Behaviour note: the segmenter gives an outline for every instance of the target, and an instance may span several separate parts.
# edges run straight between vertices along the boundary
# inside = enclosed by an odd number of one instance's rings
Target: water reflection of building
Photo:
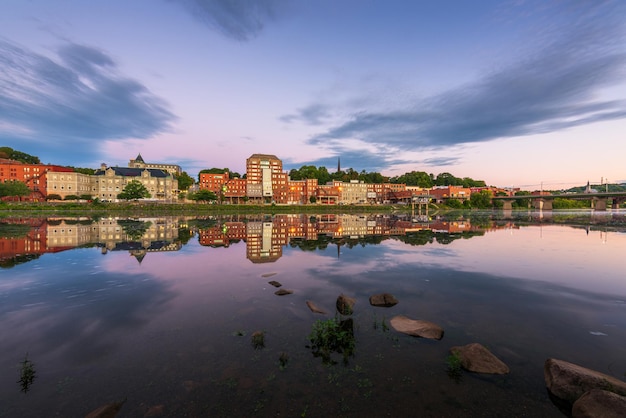
[[[44,218],[12,218],[5,220],[7,225],[6,232],[0,236],[0,263],[5,263],[11,264],[12,260],[17,261],[18,258],[30,256],[36,257],[47,252],[46,247],[47,231]]]
[[[293,214],[286,214],[269,217],[260,216],[243,219],[233,219],[222,223],[216,222],[211,226],[199,229],[198,233],[200,245],[215,247],[228,247],[232,242],[246,241],[246,257],[253,263],[274,262],[282,256],[284,247],[294,240],[314,241],[323,236],[333,240],[339,240],[343,243],[353,240],[360,240],[375,236],[382,237],[401,236],[421,231],[429,231],[433,233],[458,234],[475,232],[485,230],[471,225],[470,221],[465,219],[450,221],[437,219],[421,224],[417,224],[408,219],[388,215],[322,214],[315,215]]]
[[[20,226],[27,228],[18,236],[0,236],[0,260],[4,260],[29,255],[38,255],[92,245],[101,247],[103,252],[114,251],[127,251],[140,260],[149,252],[166,251],[177,251],[183,246],[178,239],[178,220],[173,218],[154,218],[138,220],[127,220],[115,218],[103,218],[94,222],[91,218],[32,218],[23,220],[10,219],[10,224],[13,230]]]

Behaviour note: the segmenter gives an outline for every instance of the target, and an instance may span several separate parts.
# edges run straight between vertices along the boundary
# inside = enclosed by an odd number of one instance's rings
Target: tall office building
[[[274,189],[280,181],[286,182],[286,179],[279,179],[283,173],[282,161],[274,155],[260,154],[254,154],[246,160],[247,196],[253,199],[260,199],[265,198],[273,199],[274,195]]]

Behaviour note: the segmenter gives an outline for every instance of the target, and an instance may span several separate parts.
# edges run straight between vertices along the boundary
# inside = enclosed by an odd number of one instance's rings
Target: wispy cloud
[[[265,27],[267,23],[276,19],[280,16],[289,0],[168,0],[180,4],[195,18],[204,24],[230,38],[240,41],[247,41],[257,36]]]
[[[330,115],[330,109],[328,105],[317,103],[306,107],[298,109],[296,113],[282,116],[278,119],[283,122],[288,123],[296,122],[296,121],[304,123],[308,125],[321,125]]]
[[[138,81],[125,77],[118,72],[116,62],[104,52],[95,48],[68,42],[58,49],[55,60],[21,47],[6,40],[0,39],[0,134],[0,142],[11,143],[18,141],[25,143],[39,141],[38,147],[53,149],[56,142],[61,138],[68,148],[85,153],[97,153],[98,141],[134,138],[147,138],[168,130],[176,118],[170,111],[167,104],[152,93]],[[20,150],[26,151],[28,147],[21,146]],[[48,138],[44,144],[41,138]]]
[[[573,25],[571,21],[552,27],[533,40],[534,44],[515,63],[503,66],[484,74],[480,79],[428,98],[416,99],[412,107],[385,111],[362,111],[355,113],[345,121],[309,139],[309,143],[318,145],[331,141],[354,139],[373,144],[386,144],[399,150],[420,150],[556,131],[595,122],[626,118],[626,101],[603,98],[599,94],[602,89],[623,83],[626,65],[626,51],[624,47],[624,9],[619,3],[611,2],[600,3],[592,2],[584,5],[588,10],[576,10],[578,20]]]

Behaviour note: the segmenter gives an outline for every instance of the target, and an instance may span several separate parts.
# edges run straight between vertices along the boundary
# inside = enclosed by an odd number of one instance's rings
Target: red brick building
[[[49,171],[60,172],[73,172],[74,169],[57,165],[41,164],[28,164],[13,160],[5,159],[0,159],[0,182],[15,181],[19,181],[25,183],[32,192],[29,196],[22,198],[22,200],[31,201],[44,201],[47,195],[47,174]]]

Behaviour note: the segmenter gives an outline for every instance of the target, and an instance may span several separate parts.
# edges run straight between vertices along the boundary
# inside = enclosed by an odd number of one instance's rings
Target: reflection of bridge
[[[592,209],[599,211],[606,211],[609,206],[614,209],[618,209],[620,205],[626,201],[626,192],[594,192],[592,193],[571,193],[555,195],[549,194],[510,196],[498,196],[491,198],[495,201],[503,201],[503,210],[512,210],[512,201],[519,201],[530,200],[535,209],[544,210],[552,210],[552,202],[556,199],[590,200]]]

